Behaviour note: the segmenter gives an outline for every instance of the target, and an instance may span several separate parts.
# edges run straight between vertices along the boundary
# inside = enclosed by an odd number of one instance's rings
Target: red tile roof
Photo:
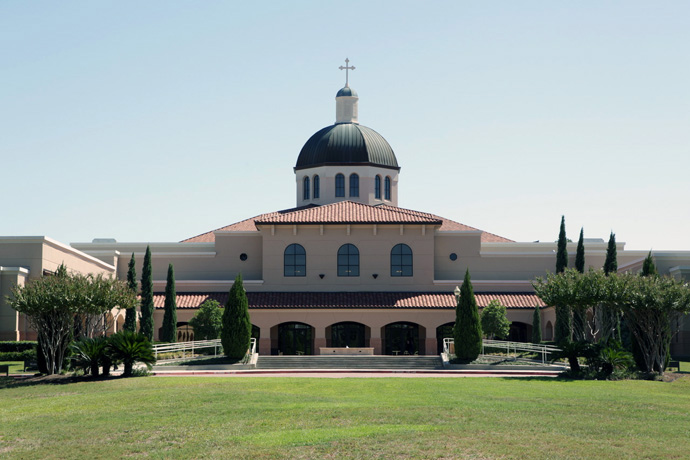
[[[482,242],[513,242],[511,240],[447,219],[428,213],[385,205],[374,206],[350,201],[344,201],[321,206],[311,205],[263,214],[183,240],[181,242],[215,242],[215,231],[230,232],[258,231],[256,226],[264,224],[284,225],[301,224],[354,224],[358,223],[371,224],[417,224],[440,225],[439,231],[473,231],[482,232],[481,237]]]
[[[249,308],[254,309],[408,309],[450,309],[455,308],[455,299],[452,293],[387,292],[339,292],[335,293],[305,292],[248,292]],[[541,308],[546,306],[534,293],[476,293],[475,296],[479,307],[483,308],[492,300],[496,299],[509,309],[531,309],[538,304]],[[224,305],[227,300],[228,293],[177,293],[177,305],[179,309],[192,309],[197,308],[205,301],[210,299],[215,300]],[[163,309],[164,305],[164,293],[154,294],[154,302],[155,308]]]
[[[342,201],[326,205],[312,207],[296,211],[265,214],[255,221],[256,225],[267,224],[361,224],[406,224],[410,223],[419,224],[433,224],[440,225],[442,222],[440,218],[427,213],[391,206],[374,206],[351,201]]]

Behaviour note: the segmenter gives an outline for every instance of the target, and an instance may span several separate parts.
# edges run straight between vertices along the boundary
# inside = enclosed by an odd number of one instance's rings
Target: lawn
[[[690,451],[690,375],[672,382],[628,381],[610,382],[537,379],[445,378],[366,378],[348,379],[193,377],[153,377],[61,384],[17,385],[0,380],[0,458],[115,458],[128,456],[154,458],[349,458],[353,459],[462,458],[516,458],[553,459],[580,458],[687,458]]]

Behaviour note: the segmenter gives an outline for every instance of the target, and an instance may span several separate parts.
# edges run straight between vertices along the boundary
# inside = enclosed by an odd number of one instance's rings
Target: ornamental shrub
[[[484,308],[481,314],[481,327],[484,334],[490,339],[496,338],[500,339],[504,339],[509,336],[511,322],[507,319],[506,308],[498,300],[494,299]]]
[[[217,301],[208,299],[202,304],[196,314],[189,322],[194,331],[195,340],[205,340],[216,339],[220,337],[222,328],[222,319],[224,310]]]

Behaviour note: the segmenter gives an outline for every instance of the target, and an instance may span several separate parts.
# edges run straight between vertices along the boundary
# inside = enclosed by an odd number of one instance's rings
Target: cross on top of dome
[[[346,66],[340,66],[339,69],[342,70],[346,70],[346,83],[345,87],[348,87],[349,85],[349,70],[355,70],[355,67],[353,66],[349,66],[349,62],[350,62],[348,58],[345,59]]]

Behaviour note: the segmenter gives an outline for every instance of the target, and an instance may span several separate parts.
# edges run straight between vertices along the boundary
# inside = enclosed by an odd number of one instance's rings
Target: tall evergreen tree
[[[608,244],[604,266],[604,270],[605,274],[616,273],[618,268],[617,261],[617,251],[616,244],[615,235],[612,231],[609,238]]]
[[[475,360],[481,352],[482,344],[482,330],[479,318],[478,309],[471,282],[469,270],[467,269],[463,283],[461,287],[456,310],[456,319],[454,327],[454,344],[456,357],[461,361],[470,362]]]
[[[576,341],[584,340],[585,336],[585,324],[586,320],[585,313],[580,310],[573,310],[573,339]],[[581,228],[577,247],[575,263],[575,267],[578,272],[584,273],[585,265],[585,256],[584,239],[583,228]]]
[[[250,345],[251,333],[251,324],[248,309],[248,301],[244,287],[241,273],[238,274],[232,287],[230,290],[227,303],[223,313],[222,321],[221,342],[226,356],[233,359],[242,359],[245,355]]]
[[[161,340],[165,342],[176,342],[177,336],[177,313],[175,280],[173,264],[171,262],[168,269],[165,293],[164,315],[161,333]]]
[[[565,219],[563,215],[562,217],[557,245],[556,264],[556,273],[562,273],[566,268],[568,263],[567,242],[565,224]]]
[[[651,249],[648,254],[643,263],[642,271],[641,276],[658,276],[658,271],[655,264],[653,259]]]
[[[581,230],[577,246],[575,263],[575,267],[579,273],[584,273],[585,265],[585,257],[584,240],[583,227]]]
[[[570,306],[558,306],[555,308],[556,316],[554,338],[557,344],[564,341],[570,341],[572,336],[572,312]],[[556,273],[563,273],[567,267],[568,262],[567,243],[565,224],[565,219],[563,215],[562,217],[557,245],[556,264]]]
[[[154,312],[153,293],[152,268],[151,255],[150,246],[147,246],[142,270],[141,301],[141,308],[140,333],[144,335],[149,341],[153,341],[154,329],[154,323],[153,316]]]
[[[541,320],[540,313],[540,309],[539,305],[536,305],[534,311],[533,315],[532,332],[532,343],[536,344],[540,344],[542,340]]]
[[[136,278],[135,257],[133,252],[128,267],[127,282],[128,286],[136,295],[138,291],[138,281],[137,283]],[[135,306],[126,310],[125,320],[123,328],[128,331],[136,332],[136,327],[137,311]]]
[[[609,337],[621,341],[621,336],[620,317],[618,313],[606,307],[599,307],[602,308],[601,315],[601,322],[602,338],[605,342]],[[607,247],[606,256],[603,268],[606,275],[617,272],[618,267],[617,260],[617,252],[615,234],[611,232]]]

